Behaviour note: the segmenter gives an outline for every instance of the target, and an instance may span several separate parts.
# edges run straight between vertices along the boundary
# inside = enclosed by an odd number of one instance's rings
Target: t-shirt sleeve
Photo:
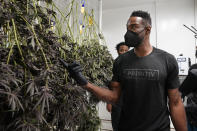
[[[167,79],[167,83],[166,85],[167,89],[173,89],[178,88],[180,87],[180,83],[178,75],[179,72],[178,68],[178,64],[174,56],[173,55],[169,55],[169,57],[167,59],[167,69],[168,67],[167,74],[168,72]]]
[[[118,57],[113,64],[113,69],[112,70],[113,74],[112,81],[120,82],[120,58]]]

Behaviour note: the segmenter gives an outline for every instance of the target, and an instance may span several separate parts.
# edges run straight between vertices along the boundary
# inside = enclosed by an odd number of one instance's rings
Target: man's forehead
[[[126,45],[120,45],[120,48],[129,47]]]
[[[130,17],[127,24],[141,24],[143,20],[143,18],[141,17],[133,16],[131,17]]]

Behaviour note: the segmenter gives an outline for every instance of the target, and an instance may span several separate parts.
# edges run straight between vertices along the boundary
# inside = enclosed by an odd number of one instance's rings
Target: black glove
[[[82,86],[87,84],[88,82],[85,77],[84,77],[82,73],[82,69],[80,65],[81,64],[79,64],[74,61],[74,62],[70,64],[66,63],[63,59],[59,58],[60,61],[63,65],[68,71],[70,75],[77,83],[78,84]]]

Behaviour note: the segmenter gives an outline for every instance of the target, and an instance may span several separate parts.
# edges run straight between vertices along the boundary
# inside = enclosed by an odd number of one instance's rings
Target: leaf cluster
[[[50,19],[56,15],[55,11],[39,5],[36,0],[0,0],[0,7],[0,75],[0,130],[19,131],[41,131],[50,130],[59,131],[69,130],[92,131],[97,130],[100,123],[100,121],[97,115],[96,104],[95,98],[89,95],[85,90],[78,86],[61,64],[57,58],[62,58],[69,62],[77,61],[80,62],[84,69],[83,73],[91,83],[101,86],[106,86],[111,77],[112,63],[113,61],[111,56],[106,47],[107,46],[100,45],[98,41],[93,38],[89,40],[84,39],[82,44],[73,42],[68,34],[64,33],[60,37],[51,30]],[[46,0],[43,2],[52,3],[50,0]]]

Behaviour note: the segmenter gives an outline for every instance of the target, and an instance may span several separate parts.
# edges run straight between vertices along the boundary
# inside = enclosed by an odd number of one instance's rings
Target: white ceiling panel
[[[117,8],[122,8],[135,5],[140,4],[145,4],[145,3],[154,1],[156,0],[102,0],[103,10],[105,10]]]

